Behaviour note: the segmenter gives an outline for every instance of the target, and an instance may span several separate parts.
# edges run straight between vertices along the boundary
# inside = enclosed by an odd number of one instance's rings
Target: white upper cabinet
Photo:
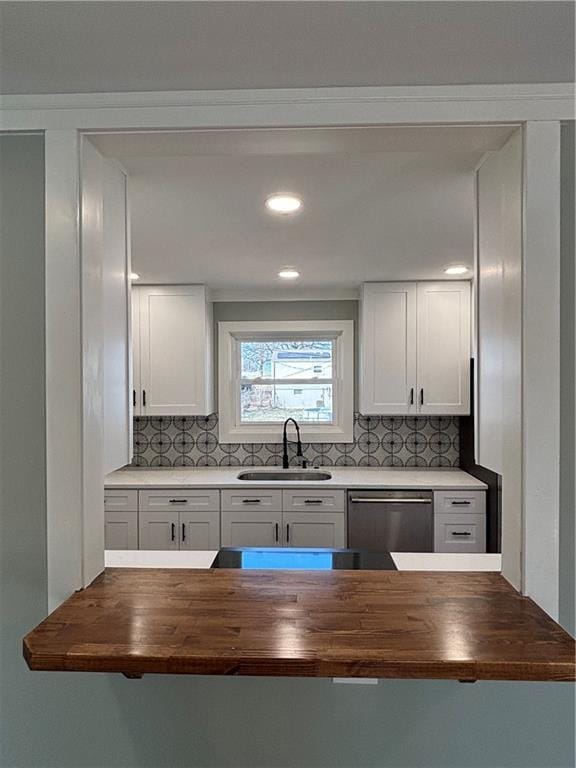
[[[207,415],[213,411],[212,354],[212,311],[205,286],[141,286],[134,291],[134,301],[138,303],[134,308],[133,317],[138,326],[134,333],[134,341],[138,348],[134,350],[134,381],[139,383],[139,388],[135,388],[136,413],[140,415]]]
[[[361,312],[360,375],[360,412],[367,414],[404,414],[416,412],[416,345],[417,287],[415,283],[373,283],[363,285]]]
[[[372,283],[363,285],[361,312],[361,334],[360,411],[365,414],[404,415],[429,414],[456,415],[469,413],[470,359],[470,283],[462,281],[446,281],[437,283]]]
[[[418,283],[417,352],[417,381],[419,413],[426,414],[458,415],[470,413],[470,283],[454,282]]]

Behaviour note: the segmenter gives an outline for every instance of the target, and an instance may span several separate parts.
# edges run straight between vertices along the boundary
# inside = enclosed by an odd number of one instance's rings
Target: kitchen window
[[[281,424],[291,416],[301,425],[304,438],[310,442],[351,442],[353,426],[354,357],[353,348],[353,321],[292,321],[271,323],[255,322],[219,322],[219,391],[220,441],[225,443],[254,442],[281,442]]]

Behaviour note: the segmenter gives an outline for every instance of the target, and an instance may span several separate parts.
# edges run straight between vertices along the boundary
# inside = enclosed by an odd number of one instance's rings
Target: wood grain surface
[[[529,599],[521,596],[497,573],[338,571],[332,572],[138,569],[107,569],[86,589],[74,595],[24,638],[24,655],[31,670],[120,672],[134,677],[150,673],[175,674],[401,678],[425,679],[570,681],[576,679],[575,641]]]

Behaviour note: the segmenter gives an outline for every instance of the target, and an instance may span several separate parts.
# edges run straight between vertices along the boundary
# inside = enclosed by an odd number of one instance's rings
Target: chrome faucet
[[[297,449],[296,456],[301,459],[302,466],[305,467],[306,463],[303,458],[301,438],[299,425],[295,419],[290,417],[284,422],[283,429],[283,456],[282,465],[284,469],[288,469],[290,465],[289,464],[288,448],[287,429],[289,422],[293,422],[297,435]]]

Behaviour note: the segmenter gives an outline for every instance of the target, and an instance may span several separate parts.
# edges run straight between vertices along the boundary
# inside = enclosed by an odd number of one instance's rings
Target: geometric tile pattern
[[[354,414],[354,443],[303,443],[304,454],[310,466],[342,466],[459,467],[460,446],[459,441],[459,418],[450,416],[366,416]],[[277,443],[257,444],[221,444],[218,440],[218,414],[203,417],[171,416],[134,418],[134,466],[279,466],[282,462],[282,445]]]

